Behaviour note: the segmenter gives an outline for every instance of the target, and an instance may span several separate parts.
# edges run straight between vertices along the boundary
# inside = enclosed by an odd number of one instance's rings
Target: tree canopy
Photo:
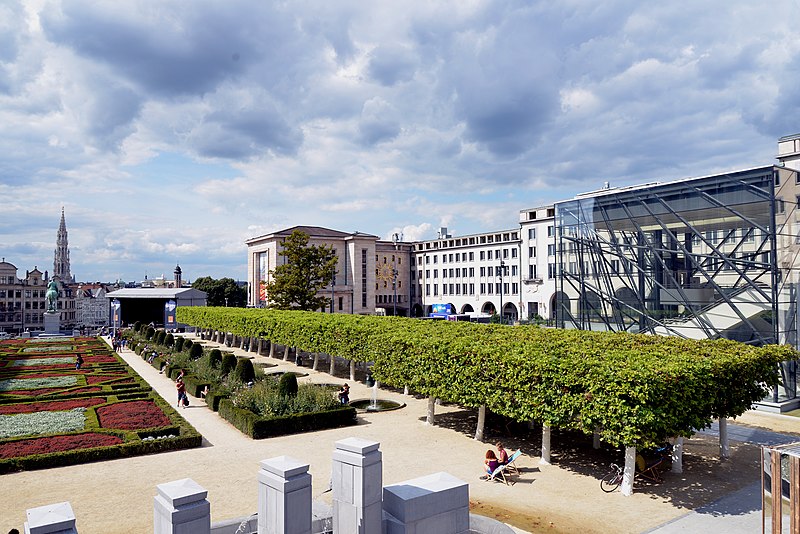
[[[199,277],[192,283],[192,287],[207,293],[207,305],[214,306],[245,307],[247,297],[245,288],[240,286],[231,278],[222,278],[218,280],[211,277]]]
[[[318,295],[321,289],[331,282],[335,274],[337,256],[332,247],[325,245],[309,245],[309,234],[296,230],[283,242],[283,250],[279,253],[286,258],[286,263],[278,266],[272,271],[272,279],[266,286],[267,297],[271,307],[286,310],[291,309],[311,311],[324,309],[329,299]]]
[[[738,416],[768,393],[768,387],[778,382],[777,363],[798,358],[798,354],[792,347],[772,345],[757,347],[726,340],[694,340],[638,334],[500,326],[448,321],[431,322],[399,317],[378,317],[291,311],[182,307],[178,309],[178,321],[192,325],[263,338],[310,352],[323,352],[359,361],[374,361],[373,374],[381,382],[470,407],[482,406],[518,421],[536,420],[553,427],[575,429],[591,434],[599,428],[602,439],[617,446],[651,447],[673,436],[690,436],[695,431],[711,424],[713,418]]]

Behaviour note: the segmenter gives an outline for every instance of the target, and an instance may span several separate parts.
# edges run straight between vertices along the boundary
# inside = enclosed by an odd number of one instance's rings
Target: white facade
[[[447,228],[442,228],[439,238],[415,243],[411,268],[411,276],[416,282],[412,287],[412,299],[415,304],[413,316],[427,316],[436,304],[450,304],[451,311],[457,314],[475,314],[492,315],[499,312],[502,306],[504,319],[513,320],[520,318],[522,269],[520,229],[505,230],[455,237],[447,233]]]
[[[522,244],[522,280],[520,301],[521,301],[522,318],[533,319],[538,317],[546,319],[551,317],[554,309],[552,300],[555,293],[556,284],[555,231],[555,209],[553,205],[549,205],[520,211],[520,221]]]
[[[80,284],[75,291],[76,315],[76,326],[81,327],[107,326],[109,322],[110,312],[110,300],[106,297],[107,291],[103,284]]]

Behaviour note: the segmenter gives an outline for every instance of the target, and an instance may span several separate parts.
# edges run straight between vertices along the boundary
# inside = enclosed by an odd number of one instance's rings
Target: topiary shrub
[[[242,358],[237,361],[234,371],[233,371],[235,379],[244,383],[248,383],[254,381],[255,377],[255,373],[253,365],[250,359]]]
[[[164,342],[166,334],[164,330],[158,330],[155,335],[154,338],[155,343],[160,345],[164,345]]]
[[[185,339],[183,345],[183,350],[190,350],[192,345],[194,344],[192,340],[190,339]]]
[[[142,325],[140,321],[136,321],[133,325],[133,328],[134,332],[139,333],[141,329]]]
[[[174,349],[176,352],[180,352],[183,350],[184,342],[184,338],[179,336],[175,338]]]
[[[211,368],[220,368],[222,361],[222,354],[219,349],[215,348],[210,351],[209,356],[209,364]]]
[[[193,343],[189,351],[189,356],[192,360],[196,360],[202,357],[203,352],[202,347],[199,343]]]
[[[296,375],[292,373],[284,373],[281,377],[278,384],[278,390],[281,397],[296,397],[298,392],[298,384]]]
[[[172,333],[168,333],[165,337],[164,341],[164,345],[168,347],[173,347],[174,345],[174,337]]]
[[[155,334],[155,330],[152,326],[148,326],[146,330],[145,335],[146,340],[152,340]]]
[[[237,359],[235,355],[227,353],[223,356],[220,369],[223,376],[227,376],[231,371],[233,371],[237,364]]]

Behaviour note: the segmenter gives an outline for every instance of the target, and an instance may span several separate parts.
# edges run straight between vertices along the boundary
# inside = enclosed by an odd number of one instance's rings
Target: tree
[[[328,302],[327,296],[319,296],[320,291],[334,278],[337,259],[336,253],[330,245],[308,245],[309,235],[296,229],[283,243],[283,250],[279,253],[286,258],[286,263],[278,266],[272,271],[272,280],[266,287],[268,299],[273,307],[280,309],[295,309],[312,311],[324,308]]]
[[[245,288],[241,287],[231,278],[222,278],[217,280],[211,277],[199,277],[192,284],[192,288],[207,292],[207,306],[214,306],[243,307],[246,305],[246,292]]]

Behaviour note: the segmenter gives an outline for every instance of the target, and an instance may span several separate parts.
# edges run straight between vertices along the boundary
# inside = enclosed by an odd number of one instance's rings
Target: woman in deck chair
[[[480,478],[488,478],[500,465],[494,452],[490,449],[486,452],[484,461],[485,467],[485,474]]]
[[[502,443],[497,441],[496,445],[497,451],[497,459],[500,465],[504,465],[509,463],[509,456]]]

